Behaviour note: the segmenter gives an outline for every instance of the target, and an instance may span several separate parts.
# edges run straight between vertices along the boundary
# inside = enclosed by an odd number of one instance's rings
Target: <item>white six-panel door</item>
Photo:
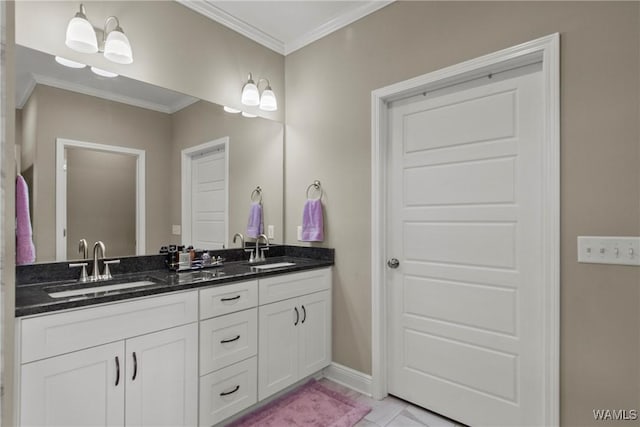
[[[486,79],[482,83],[443,91],[409,102],[403,102],[390,108],[387,219],[387,256],[401,261],[397,269],[387,268],[388,299],[388,389],[390,393],[469,425],[543,425],[543,317],[541,193],[542,181],[542,92],[540,71],[498,81]]]

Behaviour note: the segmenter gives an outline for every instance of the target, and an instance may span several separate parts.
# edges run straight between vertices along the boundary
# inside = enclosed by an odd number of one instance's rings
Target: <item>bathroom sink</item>
[[[259,265],[252,266],[252,269],[261,270],[266,270],[270,269],[286,267],[295,265],[295,263],[289,262],[280,262],[276,263]]]
[[[123,290],[148,287],[149,286],[158,285],[158,282],[151,280],[139,280],[137,281],[105,285],[101,285],[95,282],[94,286],[77,288],[76,286],[71,286],[67,285],[63,286],[58,286],[47,288],[45,290],[51,298],[67,298],[81,296],[101,296],[121,293]]]

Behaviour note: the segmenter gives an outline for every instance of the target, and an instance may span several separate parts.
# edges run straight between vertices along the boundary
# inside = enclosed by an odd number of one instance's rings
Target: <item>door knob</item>
[[[400,264],[399,260],[395,258],[392,258],[387,261],[387,263],[388,267],[394,269],[398,268],[399,264]]]

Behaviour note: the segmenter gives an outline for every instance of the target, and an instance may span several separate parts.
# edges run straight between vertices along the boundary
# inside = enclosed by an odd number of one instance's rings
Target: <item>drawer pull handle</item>
[[[298,326],[297,325],[299,321],[299,312],[297,308],[298,307],[294,307],[295,312],[296,316],[296,319],[294,323],[294,326]]]
[[[303,304],[301,307],[303,311],[304,316],[301,322],[303,325],[305,321],[307,316],[306,311],[306,309]]]
[[[241,296],[240,295],[236,295],[238,296],[227,298],[221,298],[221,302],[225,302],[232,301],[240,299]]]
[[[116,379],[115,386],[117,386],[119,385],[120,377],[120,365],[118,356],[115,357],[116,369]]]
[[[240,387],[240,385],[236,385],[236,386],[233,390],[226,392],[222,392],[221,391],[220,396],[226,396],[234,393],[238,391]]]
[[[236,341],[240,338],[240,335],[237,335],[236,337],[229,339],[225,339],[220,341],[221,345],[222,344],[228,343]]]
[[[137,356],[135,352],[133,352],[134,371],[133,373],[132,380],[133,381],[136,379],[137,375],[138,366],[137,365]]]

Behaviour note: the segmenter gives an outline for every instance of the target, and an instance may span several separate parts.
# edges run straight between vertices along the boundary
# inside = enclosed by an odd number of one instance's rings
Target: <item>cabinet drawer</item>
[[[258,296],[257,281],[254,280],[226,285],[205,289],[200,291],[200,319],[205,319],[251,308],[256,307],[258,302]]]
[[[257,351],[257,308],[247,310],[203,321],[200,324],[200,376],[256,355]]]
[[[199,426],[211,426],[249,407],[257,402],[257,361],[255,357],[212,373],[200,378],[200,413]]]
[[[21,364],[73,351],[197,321],[197,291],[179,293],[133,301],[116,303],[97,307],[64,312],[25,319],[21,323],[22,355]]]
[[[321,269],[270,277],[259,280],[259,304],[262,305],[303,295],[331,288],[331,268]]]

